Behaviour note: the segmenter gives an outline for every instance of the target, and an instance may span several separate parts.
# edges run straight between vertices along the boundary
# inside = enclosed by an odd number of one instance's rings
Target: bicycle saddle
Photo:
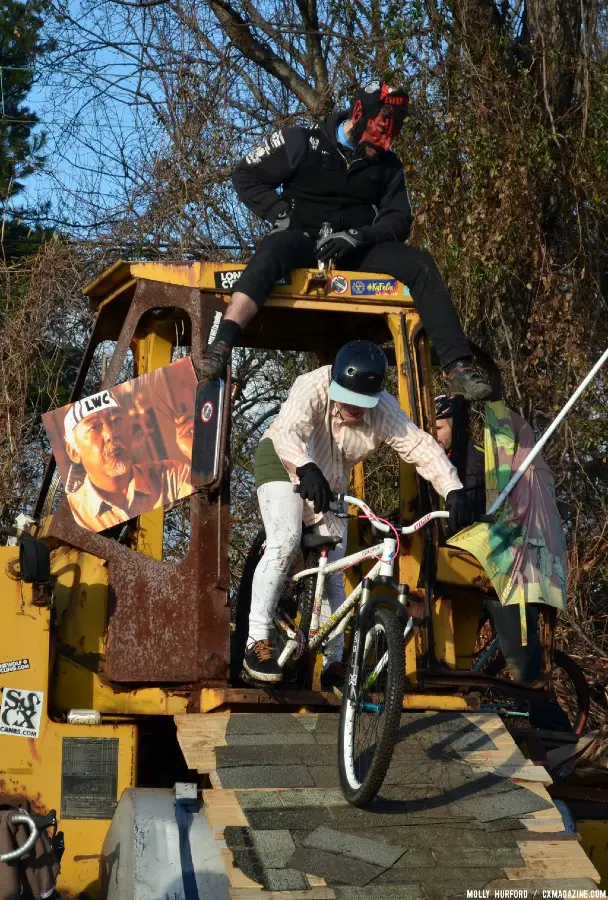
[[[341,537],[335,536],[330,536],[311,533],[303,535],[302,546],[307,549],[313,549],[325,546],[334,547],[341,543]]]

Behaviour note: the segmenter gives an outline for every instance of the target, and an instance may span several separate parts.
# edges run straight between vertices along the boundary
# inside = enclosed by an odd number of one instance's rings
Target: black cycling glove
[[[464,489],[450,491],[445,499],[446,507],[449,514],[449,530],[453,534],[471,525],[475,520],[475,512],[473,506]]]
[[[281,231],[285,231],[289,229],[290,225],[290,210],[286,209],[279,213],[274,222],[270,233],[275,233]]]
[[[296,473],[300,480],[300,489],[299,493],[303,500],[310,500],[314,505],[314,510],[316,514],[327,512],[329,508],[332,498],[332,492],[330,486],[319,467],[313,463],[308,463],[296,469]]]
[[[331,259],[339,259],[347,253],[365,245],[369,243],[363,237],[360,231],[353,229],[332,233],[318,241],[316,245],[316,256],[319,261],[325,262]]]

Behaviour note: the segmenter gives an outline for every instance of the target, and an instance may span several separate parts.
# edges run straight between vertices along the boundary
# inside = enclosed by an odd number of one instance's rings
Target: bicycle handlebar
[[[385,533],[390,533],[393,528],[387,523],[380,521],[376,515],[365,502],[356,497],[339,492],[337,493],[332,493],[332,502],[340,502],[355,506],[362,510],[368,518],[372,521],[375,528]],[[433,520],[438,519],[448,519],[450,514],[446,511],[434,511],[427,514],[409,526],[402,526],[399,530],[401,535],[408,535],[417,531]],[[496,516],[485,514],[477,518],[477,522],[492,524],[496,523]],[[294,484],[293,489],[295,493],[300,493],[300,484]]]
[[[379,521],[375,515],[365,502],[353,496],[344,494],[336,494],[336,500],[360,508],[373,522],[374,527],[385,533],[390,533],[392,530],[391,526],[387,523]],[[409,526],[402,526],[398,531],[403,535],[408,535],[414,533],[434,519],[445,519],[450,517],[448,511],[434,511],[427,514]]]
[[[38,838],[39,833],[33,818],[23,810],[21,809],[17,811],[9,814],[9,818],[12,823],[26,824],[29,828],[31,832],[25,842],[13,851],[4,854],[0,854],[0,862],[10,862],[20,858],[28,853]]]

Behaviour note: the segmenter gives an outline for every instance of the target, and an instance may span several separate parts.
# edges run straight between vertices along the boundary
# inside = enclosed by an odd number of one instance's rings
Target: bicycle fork
[[[372,598],[371,593],[374,586],[374,580],[367,578],[363,579],[361,603],[356,620],[352,650],[353,660],[347,690],[348,701],[360,705],[365,711],[382,712],[382,705],[359,699],[364,692],[371,692],[379,677],[388,664],[388,649],[383,655],[358,690],[359,671],[360,671],[371,634],[370,624],[375,608],[381,604],[390,603],[404,626],[404,640],[413,628],[413,617],[407,618],[405,607],[405,599],[410,590],[407,584],[395,584],[392,579],[381,575],[377,580],[381,583],[389,583],[397,589],[398,599]]]

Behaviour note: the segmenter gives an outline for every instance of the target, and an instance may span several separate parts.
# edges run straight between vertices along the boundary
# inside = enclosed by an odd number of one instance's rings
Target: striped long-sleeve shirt
[[[392,447],[406,463],[413,464],[420,475],[431,482],[436,491],[444,498],[450,491],[462,488],[457,472],[436,440],[413,423],[399,406],[397,400],[386,391],[382,392],[377,406],[367,411],[361,420],[347,422],[341,418],[337,404],[328,397],[331,378],[331,366],[325,366],[297,378],[276,419],[266,432],[263,438],[270,438],[293,482],[298,482],[295,469],[312,462],[320,468],[333,491],[344,492],[348,490],[350,471],[356,463],[366,458],[383,443]],[[322,518],[314,514],[311,503],[304,503],[304,521],[309,524]]]

